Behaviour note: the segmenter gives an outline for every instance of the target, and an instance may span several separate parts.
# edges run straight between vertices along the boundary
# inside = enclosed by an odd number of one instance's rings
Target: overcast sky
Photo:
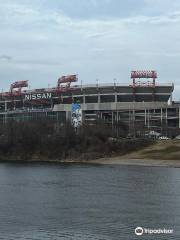
[[[101,82],[112,82],[115,77],[119,83],[130,83],[130,71],[134,69],[157,70],[159,77],[159,82],[174,82],[176,89],[175,93],[176,99],[179,99],[180,87],[180,0],[71,0],[0,0],[0,89],[8,89],[11,82],[26,79],[30,81],[31,88],[40,87],[55,86],[58,77],[62,75],[78,73],[79,79],[86,83],[95,83],[97,78]]]

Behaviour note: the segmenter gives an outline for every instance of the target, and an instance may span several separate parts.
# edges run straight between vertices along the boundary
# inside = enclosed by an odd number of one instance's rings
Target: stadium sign
[[[81,105],[77,103],[73,103],[71,109],[72,120],[72,124],[74,127],[76,129],[82,125],[82,112]]]
[[[24,100],[28,101],[35,100],[47,99],[51,99],[52,97],[52,93],[38,93],[36,94],[25,94]]]

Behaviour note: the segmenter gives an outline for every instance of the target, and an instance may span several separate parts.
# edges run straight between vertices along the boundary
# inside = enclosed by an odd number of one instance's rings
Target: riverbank
[[[92,164],[111,164],[132,165],[155,166],[165,166],[180,167],[180,140],[164,140],[154,141],[147,139],[142,139],[116,138],[112,137],[112,130],[102,125],[94,127],[88,126],[82,126],[77,133],[74,130],[71,125],[59,126],[54,127],[54,126],[47,123],[43,125],[38,122],[25,123],[14,123],[8,126],[9,125],[2,126],[0,138],[0,162],[44,162]]]
[[[157,141],[156,143],[144,148],[144,149],[120,156],[113,157],[101,158],[97,160],[92,160],[91,163],[106,164],[131,165],[152,166],[157,166],[176,167],[180,168],[180,141],[178,140],[169,140],[164,141],[160,140],[162,141]]]
[[[125,165],[144,166],[165,167],[169,167],[180,168],[180,160],[163,160],[145,159],[123,159],[120,157],[114,157],[110,158],[104,158],[96,160],[93,160],[87,163],[98,164],[103,164],[108,165],[106,164],[113,165]]]
[[[129,159],[122,156],[118,157],[112,157],[100,158],[95,160],[91,160],[87,161],[83,160],[79,161],[78,159],[74,159],[60,160],[56,159],[52,160],[48,159],[32,159],[28,160],[12,159],[1,160],[0,163],[15,163],[19,164],[23,163],[46,164],[71,164],[75,164],[94,165],[116,165],[135,166],[142,166],[161,167],[165,167],[180,168],[180,160],[168,160],[140,159]]]

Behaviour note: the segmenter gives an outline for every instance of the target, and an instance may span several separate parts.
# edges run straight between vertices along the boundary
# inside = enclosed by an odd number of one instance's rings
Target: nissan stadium
[[[4,123],[10,120],[15,120],[20,121],[42,119],[49,119],[54,121],[63,122],[71,120],[72,111],[71,110],[74,103],[79,104],[82,110],[82,118],[84,123],[94,124],[96,121],[101,120],[110,124],[121,121],[129,124],[132,122],[140,123],[150,129],[154,129],[161,128],[162,124],[166,124],[169,128],[179,128],[180,126],[179,118],[180,112],[178,103],[173,102],[172,96],[174,89],[173,83],[157,83],[157,71],[132,71],[129,82],[125,84],[115,82],[100,84],[88,84],[86,85],[78,84],[78,75],[73,75],[63,76],[59,78],[55,87],[51,88],[45,88],[28,90],[28,80],[17,81],[12,83],[8,92],[2,92],[0,95],[0,121]]]

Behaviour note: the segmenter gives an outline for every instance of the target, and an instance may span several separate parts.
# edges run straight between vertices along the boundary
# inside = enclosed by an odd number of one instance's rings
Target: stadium
[[[71,120],[72,111],[72,104],[79,104],[82,110],[82,116],[83,122],[90,124],[94,124],[98,121],[102,121],[114,125],[115,123],[122,122],[128,124],[129,129],[140,126],[152,130],[162,131],[162,127],[165,126],[169,129],[176,129],[180,127],[179,117],[180,113],[178,103],[173,102],[172,96],[174,89],[173,83],[164,83],[159,84],[157,80],[157,71],[132,71],[129,82],[125,84],[118,83],[114,80],[112,83],[98,84],[100,83],[86,85],[78,84],[78,76],[74,75],[62,76],[57,80],[57,84],[54,88],[28,89],[28,80],[18,81],[12,83],[8,92],[2,92],[0,95],[0,120],[3,124],[10,120],[15,120],[19,121],[23,120],[49,119],[54,121],[63,122]]]

